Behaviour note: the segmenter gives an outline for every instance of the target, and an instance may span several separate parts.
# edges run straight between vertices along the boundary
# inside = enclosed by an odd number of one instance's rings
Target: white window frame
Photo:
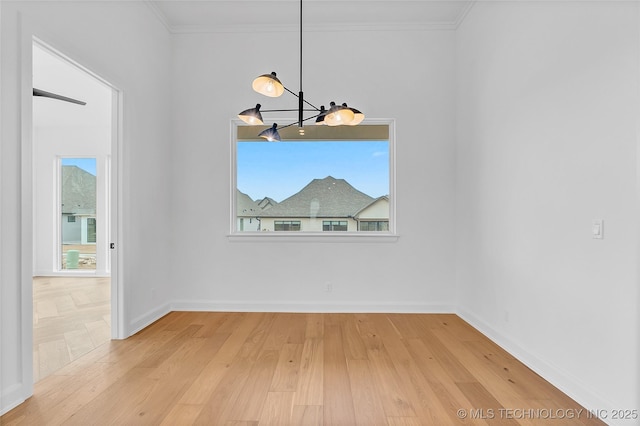
[[[231,119],[230,134],[230,216],[229,220],[230,230],[228,240],[232,242],[284,241],[289,242],[396,242],[399,236],[396,231],[397,220],[396,207],[395,139],[395,119],[366,119],[361,125],[389,125],[389,195],[389,231],[361,232],[258,232],[238,231],[236,227],[237,223],[236,200],[237,180],[237,143],[238,127],[246,125],[239,119]],[[273,122],[290,122],[295,120],[284,118],[272,119]]]
[[[109,207],[110,200],[111,182],[110,169],[111,165],[110,156],[93,152],[85,155],[56,155],[55,164],[56,174],[54,191],[55,191],[53,211],[55,212],[54,222],[56,263],[53,267],[54,274],[60,274],[72,276],[80,275],[95,276],[111,276],[111,257],[105,241],[110,239],[110,217],[111,211]],[[96,162],[96,215],[92,218],[103,217],[97,224],[96,242],[87,242],[87,217],[80,217],[81,225],[81,244],[96,244],[96,269],[62,269],[63,252],[62,243],[62,229],[61,225],[62,211],[62,163],[64,159],[74,159],[76,158],[93,158]]]

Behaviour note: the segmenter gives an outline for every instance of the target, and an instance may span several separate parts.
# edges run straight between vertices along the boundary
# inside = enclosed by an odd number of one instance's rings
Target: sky
[[[389,143],[385,141],[333,141],[329,142],[315,141],[297,141],[293,142],[237,142],[237,188],[255,200],[269,197],[279,202],[298,192],[314,179],[322,179],[329,176],[339,179],[344,179],[356,189],[374,198],[389,194]]]
[[[96,176],[96,158],[62,158],[62,165],[65,166],[71,165],[75,165],[93,175]]]

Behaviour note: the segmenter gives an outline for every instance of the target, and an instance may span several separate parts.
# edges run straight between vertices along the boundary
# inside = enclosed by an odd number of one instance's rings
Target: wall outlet
[[[330,293],[332,292],[333,288],[333,284],[330,282],[326,282],[324,288],[325,292]]]

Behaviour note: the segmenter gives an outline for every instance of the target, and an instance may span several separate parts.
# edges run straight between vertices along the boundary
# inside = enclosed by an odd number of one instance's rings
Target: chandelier
[[[269,141],[282,141],[279,132],[277,131],[297,124],[300,135],[304,135],[303,123],[315,118],[315,125],[339,126],[344,125],[354,126],[364,121],[364,114],[358,110],[349,106],[345,103],[339,105],[332,101],[327,110],[323,105],[319,108],[304,99],[302,88],[303,64],[302,59],[303,55],[302,28],[302,0],[300,0],[300,63],[299,90],[297,94],[283,85],[274,72],[261,75],[255,79],[252,84],[253,90],[267,97],[280,97],[285,91],[298,98],[298,109],[281,109],[261,110],[261,104],[257,103],[254,108],[246,109],[237,115],[241,120],[250,125],[264,125],[261,112],[298,112],[298,121],[279,127],[277,123],[268,128],[257,135]],[[305,113],[310,112],[316,114],[304,118]]]

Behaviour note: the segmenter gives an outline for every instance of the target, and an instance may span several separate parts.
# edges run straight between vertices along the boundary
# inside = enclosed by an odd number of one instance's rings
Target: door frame
[[[110,245],[115,243],[115,248],[110,250],[111,304],[111,339],[123,339],[127,337],[125,333],[123,277],[123,251],[119,245],[123,238],[121,219],[123,211],[123,93],[118,87],[64,53],[62,49],[44,41],[29,30],[23,21],[20,42],[21,110],[21,211],[21,288],[21,333],[22,385],[25,398],[33,393],[33,302],[34,250],[34,174],[33,161],[34,157],[32,128],[33,124],[33,110],[32,83],[33,64],[32,57],[34,43],[81,70],[87,73],[112,89],[112,121],[111,144],[107,181],[108,182],[109,226],[106,234]]]

